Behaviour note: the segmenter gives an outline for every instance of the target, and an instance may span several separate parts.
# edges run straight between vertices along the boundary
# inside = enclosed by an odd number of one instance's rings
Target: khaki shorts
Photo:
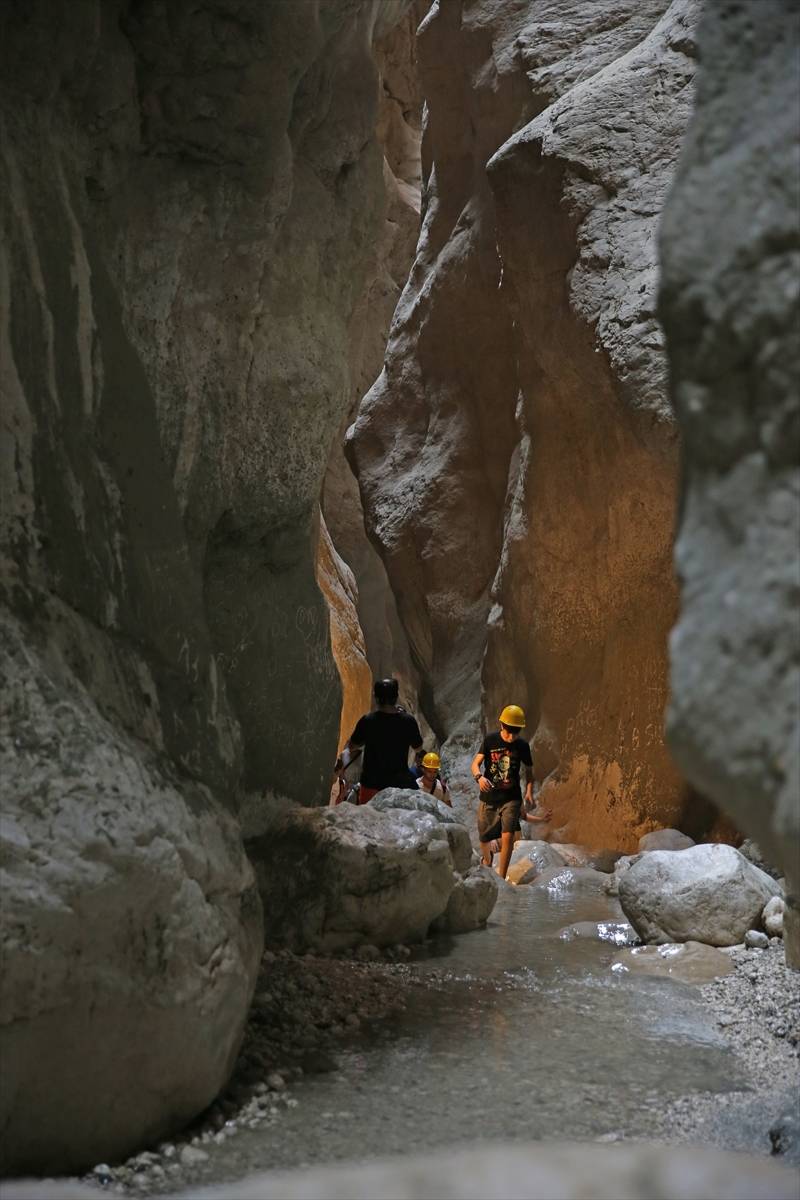
[[[492,841],[507,832],[515,833],[521,829],[520,818],[522,800],[519,794],[506,799],[502,795],[498,803],[480,801],[478,813],[478,827],[479,839],[482,843]]]

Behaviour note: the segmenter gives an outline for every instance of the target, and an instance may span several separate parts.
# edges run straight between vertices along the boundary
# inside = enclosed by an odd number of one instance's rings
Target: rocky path
[[[780,945],[765,951],[734,951],[735,974],[702,989],[670,980],[619,975],[610,970],[616,947],[589,939],[561,939],[558,930],[577,921],[619,919],[617,901],[610,897],[556,889],[506,886],[487,930],[415,949],[395,947],[379,962],[267,954],[242,1054],[229,1091],[182,1140],[162,1144],[117,1167],[100,1163],[90,1177],[104,1192],[138,1195],[173,1193],[188,1185],[228,1182],[259,1170],[377,1157],[495,1139],[700,1142],[770,1154],[770,1134],[797,1079],[797,1016],[800,999],[797,977],[785,972]],[[791,1129],[784,1124],[783,1148],[790,1151]]]

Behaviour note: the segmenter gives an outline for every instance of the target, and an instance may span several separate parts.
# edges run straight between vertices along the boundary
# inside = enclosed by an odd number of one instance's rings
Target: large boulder
[[[422,940],[435,919],[444,913],[459,877],[456,862],[468,869],[471,855],[468,833],[461,825],[420,809],[389,804],[382,810],[373,803],[361,806],[345,804],[333,809],[313,810],[290,806],[271,814],[261,830],[250,829],[246,844],[253,858],[264,907],[267,942],[299,950],[309,948],[323,952],[333,952],[360,944],[387,945]]]
[[[786,926],[787,960],[800,967],[800,644],[796,607],[800,580],[800,445],[797,391],[800,357],[797,327],[800,184],[797,131],[800,85],[797,63],[799,30],[795,0],[760,0],[756,5],[717,0],[705,6],[698,34],[700,62],[697,100],[661,228],[662,281],[659,309],[666,333],[673,401],[681,430],[683,453],[681,517],[674,559],[683,590],[680,618],[671,639],[669,742],[678,764],[698,789],[718,802],[788,878]]]
[[[655,851],[642,855],[619,879],[619,898],[625,914],[645,942],[656,943],[697,941],[714,946],[734,945],[742,941],[747,930],[759,924],[762,912],[769,898],[780,891],[777,882],[749,862],[735,848],[722,844],[706,844],[678,851]]]
[[[430,815],[442,823],[457,823],[457,817],[449,806],[436,798],[418,789],[406,788],[387,788],[380,791],[370,802],[370,807],[374,810],[384,812],[396,810],[416,811]]]
[[[111,726],[53,649],[36,653],[12,621],[2,628],[4,706],[0,734],[3,792],[0,828],[0,939],[3,965],[0,1010],[2,1172],[69,1170],[120,1157],[180,1127],[209,1104],[227,1081],[240,1042],[262,950],[261,910],[252,871],[244,854],[237,824],[202,785],[179,778],[156,756]]]

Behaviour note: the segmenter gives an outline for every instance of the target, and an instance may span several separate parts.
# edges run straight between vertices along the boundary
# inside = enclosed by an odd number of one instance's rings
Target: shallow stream
[[[589,939],[562,940],[557,931],[573,922],[620,920],[619,907],[611,898],[504,885],[487,929],[430,944],[412,964],[413,987],[398,979],[406,1010],[359,1032],[357,1043],[341,1048],[337,1072],[301,1080],[292,1090],[298,1101],[271,1130],[246,1130],[214,1149],[203,1180],[228,1181],[257,1170],[344,1159],[353,1160],[476,1140],[666,1138],[662,1113],[669,1100],[694,1091],[726,1092],[746,1086],[731,1053],[692,986],[669,980],[616,974],[610,969],[617,947]]]

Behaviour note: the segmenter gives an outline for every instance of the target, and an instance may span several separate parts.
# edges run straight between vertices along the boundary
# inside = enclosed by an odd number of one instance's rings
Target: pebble
[[[271,1072],[267,1077],[266,1082],[269,1088],[275,1091],[281,1091],[285,1089],[286,1085],[285,1081],[282,1075],[277,1072]]]
[[[199,1164],[208,1160],[209,1156],[207,1152],[193,1145],[188,1145],[183,1147],[180,1153],[180,1161],[185,1166],[194,1166]]]
[[[93,1169],[92,1174],[101,1178],[111,1178],[113,1174],[112,1169],[108,1164],[103,1163],[96,1165]]]
[[[750,948],[765,949],[769,947],[769,937],[764,932],[752,929],[745,934],[745,945]]]

